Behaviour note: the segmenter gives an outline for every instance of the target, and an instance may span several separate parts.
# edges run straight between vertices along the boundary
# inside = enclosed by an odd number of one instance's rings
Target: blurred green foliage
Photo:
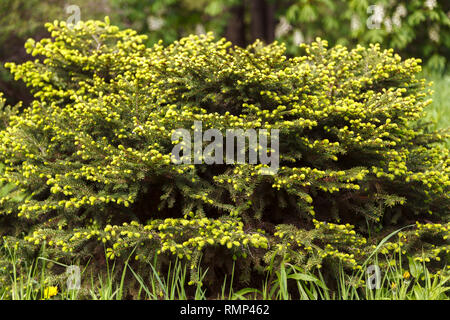
[[[330,43],[350,46],[358,44],[365,45],[376,42],[387,48],[393,48],[406,57],[417,57],[427,61],[429,68],[440,71],[444,69],[450,54],[450,1],[444,0],[414,0],[410,1],[384,0],[371,1],[365,0],[298,0],[284,12],[287,21],[292,25],[292,31],[281,39],[292,44],[292,32],[299,30],[306,41],[310,42],[317,36],[327,39]],[[290,49],[296,52],[291,44]]]
[[[24,41],[30,37],[38,40],[47,35],[42,27],[44,23],[55,20],[67,20],[70,14],[65,11],[66,5],[76,5],[80,8],[82,20],[101,19],[106,15],[110,16],[112,22],[121,27],[129,27],[148,36],[147,46],[162,40],[166,45],[188,34],[212,31],[219,36],[230,36],[228,27],[237,21],[233,15],[233,9],[241,7],[243,14],[237,18],[243,21],[246,43],[252,43],[251,30],[257,12],[253,7],[263,4],[270,4],[273,8],[273,24],[276,39],[286,43],[288,53],[292,55],[300,54],[298,44],[303,42],[310,43],[317,37],[328,40],[331,46],[339,43],[351,48],[357,44],[367,45],[378,41],[384,48],[393,48],[404,57],[414,57],[421,58],[429,69],[443,73],[447,68],[450,55],[450,0],[413,0],[409,1],[389,0],[277,0],[134,0],[72,0],[68,2],[64,0],[1,0],[0,5],[0,90],[4,92],[9,103],[14,104],[23,99],[25,106],[32,100],[23,84],[14,82],[11,76],[3,67],[4,62],[22,62],[30,58],[23,49]]]
[[[110,0],[115,12],[112,19],[120,25],[130,27],[149,36],[148,41],[149,44],[157,42],[161,39],[166,43],[170,43],[184,36],[194,33],[201,33],[205,31],[213,31],[217,34],[223,34],[229,17],[226,9],[242,1],[236,0],[214,0],[214,1],[202,0]]]
[[[450,52],[450,0],[417,0],[409,1],[387,0],[370,1],[366,0],[300,0],[290,1],[286,0],[276,1],[267,0],[262,2],[275,4],[277,25],[276,31],[277,39],[286,43],[291,54],[298,54],[298,43],[303,42],[311,43],[318,36],[329,41],[330,45],[339,44],[354,47],[357,43],[364,45],[377,42],[388,48],[393,48],[406,57],[417,57],[427,61],[430,68],[441,71],[445,68]],[[149,41],[156,41],[162,39],[166,42],[171,42],[190,33],[197,33],[203,29],[223,36],[230,16],[230,8],[237,5],[243,5],[247,10],[253,1],[225,0],[215,0],[211,1],[201,0],[110,0],[117,14],[115,23],[125,23],[139,32],[149,34]],[[252,18],[247,11],[244,19],[247,25]]]

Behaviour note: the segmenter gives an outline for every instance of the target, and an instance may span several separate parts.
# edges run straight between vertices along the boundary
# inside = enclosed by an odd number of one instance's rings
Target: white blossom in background
[[[437,3],[437,1],[435,0],[427,0],[425,1],[425,5],[428,9],[432,10],[436,7]]]
[[[301,31],[297,29],[297,30],[294,31],[293,37],[293,41],[294,45],[298,46],[299,45],[305,42],[304,36],[303,35]]]
[[[436,25],[431,28],[430,27],[429,33],[429,37],[432,41],[437,42],[439,42],[440,38],[439,30],[439,26],[436,26]]]
[[[150,16],[147,18],[147,22],[149,30],[154,31],[160,30],[163,26],[164,25],[164,21],[162,18],[153,16]]]
[[[374,9],[374,21],[377,23],[381,23],[383,21],[385,13],[384,12],[384,8],[380,5],[376,5]]]
[[[404,4],[399,4],[397,8],[396,9],[396,14],[401,17],[405,17],[407,14],[407,9]]]
[[[285,35],[290,31],[292,30],[292,26],[289,23],[285,17],[281,17],[279,22],[275,29],[275,37],[277,38],[281,37]]]
[[[407,13],[407,11],[406,7],[402,4],[400,4],[396,9],[392,18],[392,22],[396,27],[400,27],[401,25],[402,18],[406,17]]]
[[[358,16],[357,15],[353,15],[351,19],[351,30],[354,31],[355,31],[361,28],[361,22]]]

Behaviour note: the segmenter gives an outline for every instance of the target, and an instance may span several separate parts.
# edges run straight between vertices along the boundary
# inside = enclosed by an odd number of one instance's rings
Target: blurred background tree
[[[289,53],[294,55],[299,53],[298,45],[304,42],[309,43],[318,36],[329,41],[330,45],[341,44],[351,47],[357,44],[365,45],[378,41],[384,48],[393,48],[403,56],[422,58],[430,70],[443,72],[447,69],[450,56],[450,0],[379,0],[375,1],[361,0],[207,0],[49,0],[1,0],[0,5],[0,91],[4,92],[8,102],[12,104],[20,100],[29,101],[30,97],[23,85],[15,82],[3,67],[3,63],[8,61],[19,62],[29,59],[23,47],[26,39],[30,37],[40,40],[45,34],[43,27],[45,22],[56,20],[67,20],[69,15],[64,9],[69,5],[79,5],[82,20],[101,19],[106,15],[110,16],[112,23],[124,27],[129,27],[149,36],[148,46],[162,39],[166,44],[192,33],[204,33],[210,31],[225,37],[236,45],[245,46],[258,38],[267,43],[277,40],[285,42]]]

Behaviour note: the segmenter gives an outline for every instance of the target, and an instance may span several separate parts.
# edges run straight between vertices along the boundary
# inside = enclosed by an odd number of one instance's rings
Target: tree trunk
[[[254,41],[259,39],[267,43],[270,43],[274,41],[275,25],[275,5],[265,0],[250,0],[251,30],[251,40]]]
[[[276,26],[275,15],[275,4],[273,3],[266,3],[265,13],[266,23],[265,22],[266,29],[266,34],[265,39],[266,43],[272,43],[275,39],[275,30]]]

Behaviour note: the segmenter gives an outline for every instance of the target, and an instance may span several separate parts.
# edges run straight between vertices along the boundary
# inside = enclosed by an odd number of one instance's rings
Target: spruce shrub
[[[203,253],[202,261],[226,270],[234,258],[243,271],[241,280],[249,279],[252,270],[259,270],[268,264],[292,262],[307,270],[342,263],[346,268],[361,269],[380,238],[401,227],[417,223],[381,247],[384,253],[403,251],[421,261],[439,266],[448,260],[448,216],[450,209],[449,152],[442,142],[449,137],[446,131],[432,131],[422,120],[425,107],[431,103],[425,81],[415,77],[421,68],[418,59],[403,60],[391,50],[383,50],[377,45],[349,50],[339,45],[329,50],[323,39],[302,47],[303,55],[287,58],[283,44],[264,45],[258,41],[246,48],[233,47],[224,39],[216,40],[212,34],[186,37],[168,46],[159,43],[148,49],[143,43],[146,38],[131,30],[120,30],[107,20],[83,22],[71,29],[62,21],[46,25],[53,38],[26,42],[26,48],[37,60],[7,65],[15,76],[30,87],[35,99],[21,114],[8,112],[6,127],[0,133],[0,160],[5,166],[2,182],[17,185],[16,193],[28,194],[27,200],[17,201],[17,195],[7,194],[0,199],[0,226],[4,242],[31,256],[45,243],[47,256],[63,261],[85,261],[94,255],[91,266],[104,263],[103,248],[108,259],[125,259],[132,253],[134,263],[145,266],[155,255],[180,258],[192,265],[191,281],[196,281],[195,269]],[[195,121],[203,121],[203,130],[214,128],[223,132],[231,128],[279,129],[280,168],[275,175],[261,175],[262,165],[244,164],[175,164],[171,162],[172,134],[178,128],[190,129]]]

